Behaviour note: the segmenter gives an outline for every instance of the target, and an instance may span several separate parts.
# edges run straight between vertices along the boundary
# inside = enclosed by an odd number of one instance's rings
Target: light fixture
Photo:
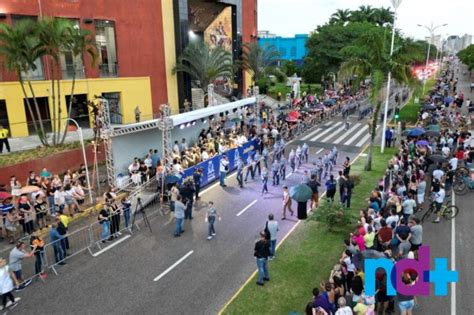
[[[184,129],[185,128],[185,124],[181,124],[180,127],[180,129]]]
[[[201,121],[204,125],[205,124],[207,123],[207,119],[203,118],[202,117]]]
[[[193,121],[192,124],[192,126],[195,126],[196,125],[196,121]]]
[[[191,126],[191,122],[188,122],[186,125],[186,127],[190,127]]]

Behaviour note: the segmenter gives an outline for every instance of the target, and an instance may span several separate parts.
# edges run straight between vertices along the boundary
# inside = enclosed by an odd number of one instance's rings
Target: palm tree
[[[35,61],[43,55],[43,48],[37,37],[37,29],[34,22],[30,20],[22,20],[12,26],[0,23],[0,55],[4,56],[7,69],[16,73],[23,93],[28,111],[32,120],[35,131],[43,145],[48,145],[47,137],[45,132],[41,115],[35,94],[31,83],[31,79],[29,73],[37,68]],[[33,99],[36,115],[35,117],[25,85],[28,86]]]
[[[78,29],[74,27],[68,29],[67,35],[68,34],[63,53],[69,53],[72,55],[73,69],[72,81],[71,88],[70,97],[67,114],[67,118],[69,119],[72,108],[75,85],[76,75],[76,57],[81,56],[83,52],[90,56],[92,65],[95,65],[97,57],[97,53],[94,40],[89,30],[82,29]],[[67,125],[68,127],[67,121],[64,128],[63,136],[58,144],[63,144],[68,131]]]
[[[377,124],[383,98],[383,84],[387,79],[388,72],[391,72],[392,78],[397,82],[401,84],[408,84],[414,81],[409,62],[405,61],[407,52],[402,46],[394,48],[392,58],[383,46],[384,37],[382,29],[376,29],[365,33],[357,39],[354,45],[346,47],[342,51],[347,60],[340,65],[340,75],[347,78],[356,74],[358,79],[362,80],[370,76],[372,81],[372,85],[370,93],[370,99],[375,108],[369,130],[371,136],[369,150],[367,158],[366,170],[371,170],[372,164],[372,154],[376,136]]]
[[[375,9],[373,8],[369,5],[365,6],[366,5],[360,5],[359,8],[351,13],[351,21],[356,22],[368,22],[373,23],[374,21],[374,15]]]
[[[49,66],[51,81],[52,109],[53,109],[52,122],[53,145],[57,145],[60,136],[61,116],[61,101],[60,76],[61,69],[60,58],[61,54],[65,50],[67,41],[69,37],[70,31],[73,26],[71,22],[65,19],[55,18],[47,18],[47,17],[40,20],[38,24],[40,44],[44,47],[45,55],[50,63]]]
[[[172,73],[181,72],[189,74],[191,78],[197,81],[199,87],[203,90],[206,96],[208,90],[208,85],[218,78],[222,77],[229,78],[233,78],[234,72],[234,67],[232,63],[232,54],[228,51],[220,47],[217,47],[212,49],[204,42],[200,41],[195,43],[191,43],[185,48],[183,52],[178,58],[177,63]]]
[[[274,46],[268,45],[270,46],[261,47],[257,42],[252,42],[250,43],[244,43],[243,47],[242,64],[243,68],[248,71],[252,73],[252,79],[254,83],[272,72],[275,67],[280,55]]]
[[[389,9],[391,8],[387,8],[381,7],[382,8],[378,8],[374,9],[373,18],[374,21],[377,25],[382,26],[387,23],[392,24],[393,24],[394,20],[394,12]]]
[[[351,11],[348,9],[339,9],[334,13],[332,14],[330,19],[329,23],[339,23],[343,24],[350,21],[351,15]]]

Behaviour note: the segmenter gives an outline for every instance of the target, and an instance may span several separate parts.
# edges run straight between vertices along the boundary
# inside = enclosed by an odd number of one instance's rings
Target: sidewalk
[[[14,152],[27,150],[34,149],[42,145],[37,135],[33,135],[31,136],[16,138],[9,138],[10,148],[11,146],[11,152]],[[79,141],[79,135],[77,131],[69,131],[66,136],[65,143],[75,142]],[[85,128],[87,129],[82,129],[84,140],[92,139],[94,135],[93,129],[89,128]],[[48,136],[49,141],[52,136],[51,132]]]

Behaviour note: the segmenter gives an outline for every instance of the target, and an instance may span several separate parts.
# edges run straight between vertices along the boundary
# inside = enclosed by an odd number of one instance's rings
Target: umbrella
[[[324,101],[324,105],[331,106],[335,104],[336,102],[336,100],[334,99],[328,99]]]
[[[432,104],[425,104],[423,107],[423,109],[431,110],[436,108],[436,106]]]
[[[291,117],[287,117],[286,120],[286,122],[291,122],[292,123],[297,122],[297,118]]]
[[[29,185],[30,186],[25,186],[20,189],[20,194],[26,194],[36,192],[40,190],[41,189],[37,186]]]
[[[409,133],[408,134],[409,136],[416,137],[424,134],[425,132],[426,131],[422,128],[417,127],[412,129],[411,129]]]
[[[425,140],[420,140],[416,142],[416,145],[421,146],[428,146],[429,142]]]
[[[0,191],[0,200],[4,200],[12,197],[13,196],[9,193],[5,191]]]
[[[440,132],[438,131],[433,130],[429,130],[427,131],[426,131],[424,135],[430,137],[435,137],[440,136]]]
[[[436,155],[431,155],[427,158],[430,160],[435,163],[443,162],[446,161],[446,158],[441,155],[438,155],[434,154]]]
[[[440,131],[440,126],[436,124],[430,124],[432,125],[428,125],[426,128],[427,131]]]
[[[290,187],[290,190],[289,190],[291,198],[298,202],[305,202],[311,198],[313,193],[311,189],[308,185],[304,184],[300,184],[295,186]]]
[[[166,176],[165,180],[165,184],[174,184],[178,182],[181,178],[181,176],[178,176],[173,174],[171,175]]]

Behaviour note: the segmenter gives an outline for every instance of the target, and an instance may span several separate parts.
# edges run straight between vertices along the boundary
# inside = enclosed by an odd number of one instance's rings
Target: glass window
[[[41,58],[37,58],[34,63],[36,68],[35,70],[30,70],[27,72],[22,72],[22,76],[25,78],[29,78],[31,80],[43,80],[44,78],[43,70],[43,66]],[[38,17],[32,16],[13,15],[12,17],[12,21],[13,25],[14,25],[20,21],[25,20],[29,20],[36,21]]]
[[[61,66],[62,72],[62,79],[72,79],[74,74],[76,78],[84,78],[84,68],[83,63],[82,54],[75,56],[70,52],[64,52],[60,57]],[[75,29],[79,30],[79,20],[75,19],[69,19]]]
[[[106,77],[117,76],[118,70],[118,66],[116,49],[115,34],[115,25],[114,21],[106,20],[96,20],[95,23],[96,38],[96,42],[98,53],[98,57],[100,72],[101,77]]]

